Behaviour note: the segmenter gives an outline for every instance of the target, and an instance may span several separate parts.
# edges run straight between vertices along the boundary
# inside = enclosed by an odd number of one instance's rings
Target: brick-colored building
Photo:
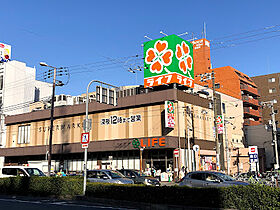
[[[215,74],[215,82],[217,90],[220,92],[236,98],[243,100],[244,114],[244,126],[258,125],[262,123],[261,111],[258,99],[259,97],[257,86],[252,80],[249,76],[237,70],[232,67],[228,66],[217,68],[211,69],[210,49],[210,45],[209,40],[204,39],[193,41],[194,47],[194,57],[195,75],[214,72]],[[195,83],[212,88],[212,81],[208,80],[201,83],[200,77],[195,77]]]
[[[252,76],[252,80],[257,84],[260,96],[259,100],[262,102],[273,101],[274,103],[274,109],[279,111],[280,109],[280,94],[279,96],[280,90],[280,85],[279,87],[280,81],[280,73],[275,73],[273,74],[264,75],[253,77]],[[265,107],[264,107],[262,112],[263,122],[264,124],[268,124],[271,119],[271,108]],[[276,121],[280,122],[280,118],[279,114],[276,114]],[[279,122],[278,125],[279,127]]]

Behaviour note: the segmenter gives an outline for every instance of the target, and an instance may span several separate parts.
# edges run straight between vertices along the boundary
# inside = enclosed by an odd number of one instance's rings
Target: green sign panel
[[[149,87],[161,85],[166,84],[176,83],[190,87],[194,86],[193,56],[193,45],[185,40],[175,35],[171,35],[158,39],[149,41],[144,43],[144,64],[145,68],[144,73],[144,86]]]

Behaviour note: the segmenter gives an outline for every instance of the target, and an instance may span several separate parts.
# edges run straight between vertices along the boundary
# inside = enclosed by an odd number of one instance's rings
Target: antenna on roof
[[[206,23],[204,21],[203,26],[203,30],[202,35],[205,36],[201,38],[204,38],[206,39]]]
[[[179,37],[184,35],[188,35],[188,32],[184,32],[186,33],[183,33],[176,36],[180,36]]]
[[[145,35],[144,38],[146,38],[150,40],[153,40],[151,38]]]
[[[166,36],[169,36],[167,34],[162,31],[160,31],[160,33]]]

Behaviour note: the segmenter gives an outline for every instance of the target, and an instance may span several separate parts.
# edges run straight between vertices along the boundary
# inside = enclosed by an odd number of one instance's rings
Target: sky
[[[279,72],[280,68],[279,58],[280,38],[280,27],[276,26],[280,24],[279,1],[237,0],[233,1],[212,0],[194,1],[163,0],[159,1],[143,0],[139,1],[111,0],[104,1],[84,0],[77,1],[69,0],[62,0],[58,1],[52,0],[45,1],[41,0],[13,0],[2,3],[0,15],[2,26],[0,32],[0,42],[12,45],[12,59],[24,62],[31,67],[35,66],[37,70],[37,79],[42,80],[42,73],[49,69],[38,64],[42,61],[57,67],[68,67],[70,74],[69,82],[65,86],[56,88],[57,94],[63,93],[73,95],[78,95],[85,92],[88,83],[92,80],[98,80],[118,86],[139,84],[143,84],[143,71],[136,74],[128,72],[128,68],[144,64],[141,58],[143,54],[142,43],[148,41],[144,36],[154,39],[162,37],[161,31],[168,34],[194,33],[197,38],[201,38],[204,21],[206,25],[206,35],[211,44],[211,60],[213,67],[231,66],[250,76],[254,76]],[[262,29],[269,26],[273,26],[271,34]],[[188,35],[181,37],[188,40],[192,37]],[[242,38],[249,36],[251,41]],[[263,39],[264,35],[273,38]],[[218,39],[218,38],[231,36],[228,38]],[[247,31],[254,31],[255,35]]]

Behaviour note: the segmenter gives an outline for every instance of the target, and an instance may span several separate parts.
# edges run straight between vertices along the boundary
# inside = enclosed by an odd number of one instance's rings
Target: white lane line
[[[112,209],[117,209],[122,210],[122,209],[124,210],[129,208],[124,208],[108,207],[104,206],[86,205],[76,204],[64,202],[63,201],[61,202],[46,202],[46,200],[43,201],[45,202],[37,201],[20,200],[16,199],[0,199],[0,201],[16,202],[23,203],[41,204],[50,205],[56,205],[67,206],[80,207],[91,208],[95,208]]]
[[[41,204],[41,202],[39,201],[27,201],[23,200],[11,199],[0,199],[0,201],[10,201],[8,202],[14,201],[22,203],[28,203]]]
[[[129,208],[122,208],[103,206],[96,206],[76,204],[64,202],[52,202],[54,203],[50,203],[48,204],[55,205],[69,206],[78,207],[92,208],[96,208],[111,209],[126,210]]]

